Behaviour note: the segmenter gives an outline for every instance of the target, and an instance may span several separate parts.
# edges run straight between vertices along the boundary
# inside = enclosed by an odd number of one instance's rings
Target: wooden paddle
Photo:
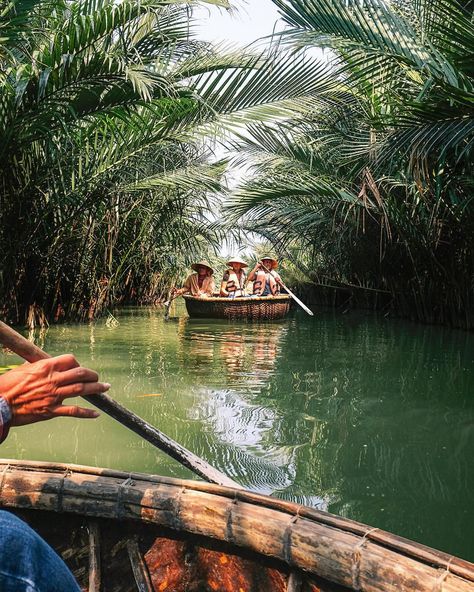
[[[210,482],[234,488],[243,489],[240,485],[176,442],[132,412],[121,405],[106,394],[99,394],[82,397],[95,406],[185,466],[201,477]],[[0,321],[0,343],[29,362],[33,362],[52,357],[29,341],[6,324]]]
[[[314,313],[299,299],[297,297],[283,282],[283,281],[275,276],[272,270],[269,270],[261,261],[260,264],[264,270],[274,277],[277,282],[285,289],[290,296],[305,312],[311,316],[314,316]]]

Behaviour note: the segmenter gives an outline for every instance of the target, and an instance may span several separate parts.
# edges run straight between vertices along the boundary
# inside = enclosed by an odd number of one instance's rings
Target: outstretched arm
[[[189,277],[185,280],[183,287],[178,289],[176,287],[173,291],[173,294],[174,298],[175,298],[186,293],[190,293],[191,291],[191,276],[187,276]]]
[[[271,270],[271,274],[274,278],[277,284],[279,284],[280,286],[284,286],[283,285],[281,278],[281,277],[278,272],[272,271]]]
[[[189,291],[184,287],[182,288],[176,288],[173,290],[173,294],[174,298],[173,299]]]

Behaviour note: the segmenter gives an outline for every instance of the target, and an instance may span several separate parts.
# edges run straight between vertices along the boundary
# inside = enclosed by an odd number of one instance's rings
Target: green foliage
[[[113,302],[151,302],[168,290],[170,282],[192,261],[220,244],[224,231],[216,221],[219,195],[222,191],[226,162],[210,163],[215,135],[257,119],[266,121],[287,111],[286,103],[312,90],[314,62],[301,63],[296,77],[291,71],[295,58],[288,54],[275,68],[271,57],[213,48],[192,38],[192,0],[145,0],[139,3],[126,0],[23,1],[10,2],[0,15],[0,237],[3,253],[0,269],[1,314],[10,320],[34,325],[61,318],[93,318]],[[225,0],[209,0],[210,4],[228,7]]]
[[[253,177],[238,189],[229,204],[230,212],[248,228],[271,240],[280,253],[286,253],[319,284],[330,278],[337,284],[352,284],[390,291],[399,310],[417,319],[472,327],[474,323],[473,281],[474,273],[474,228],[472,160],[474,139],[474,26],[471,12],[454,0],[416,0],[410,1],[274,0],[289,28],[281,37],[300,52],[313,46],[329,48],[331,63],[330,75],[322,69],[313,83],[322,89],[299,100],[300,113],[279,124],[256,124],[238,146],[241,160],[253,159]]]

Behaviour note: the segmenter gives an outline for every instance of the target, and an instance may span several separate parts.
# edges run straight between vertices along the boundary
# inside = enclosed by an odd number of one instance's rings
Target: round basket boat
[[[80,466],[9,460],[0,460],[0,506],[15,512],[28,521],[63,557],[84,591],[97,592],[264,592],[474,592],[474,564],[365,525],[303,506],[238,489],[194,481]]]
[[[281,319],[285,317],[289,311],[290,307],[290,296],[286,294],[274,296],[236,298],[235,299],[218,297],[204,298],[199,298],[189,295],[185,295],[184,298],[189,316],[193,318],[212,318],[256,321]]]

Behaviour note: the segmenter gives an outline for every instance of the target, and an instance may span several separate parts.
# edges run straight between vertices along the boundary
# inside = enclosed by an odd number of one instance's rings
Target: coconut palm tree
[[[274,0],[289,28],[282,37],[299,51],[315,46],[329,49],[334,84],[326,94],[306,96],[306,113],[278,125],[256,125],[238,148],[253,158],[255,175],[237,191],[229,207],[236,217],[243,216],[248,227],[270,237],[283,252],[290,244],[292,253],[312,253],[315,277],[328,276],[339,283],[354,284],[390,291],[399,309],[415,318],[473,326],[472,286],[474,221],[471,200],[473,181],[471,170],[474,125],[473,78],[474,28],[471,11],[454,0],[410,1]]]
[[[148,301],[154,298],[165,271],[176,270],[176,260],[184,264],[221,238],[215,220],[216,204],[208,193],[221,191],[225,163],[211,163],[212,140],[218,130],[223,134],[251,121],[264,120],[294,110],[293,100],[314,88],[316,65],[288,54],[276,64],[272,56],[216,49],[192,38],[192,0],[147,0],[140,2],[105,0],[32,0],[12,2],[1,13],[2,41],[0,52],[0,193],[1,197],[0,230],[4,252],[0,272],[3,314],[17,323],[28,317],[30,325],[66,315],[73,319],[94,316],[111,303],[131,299]],[[226,0],[208,0],[225,8]],[[292,70],[299,64],[297,76]]]

